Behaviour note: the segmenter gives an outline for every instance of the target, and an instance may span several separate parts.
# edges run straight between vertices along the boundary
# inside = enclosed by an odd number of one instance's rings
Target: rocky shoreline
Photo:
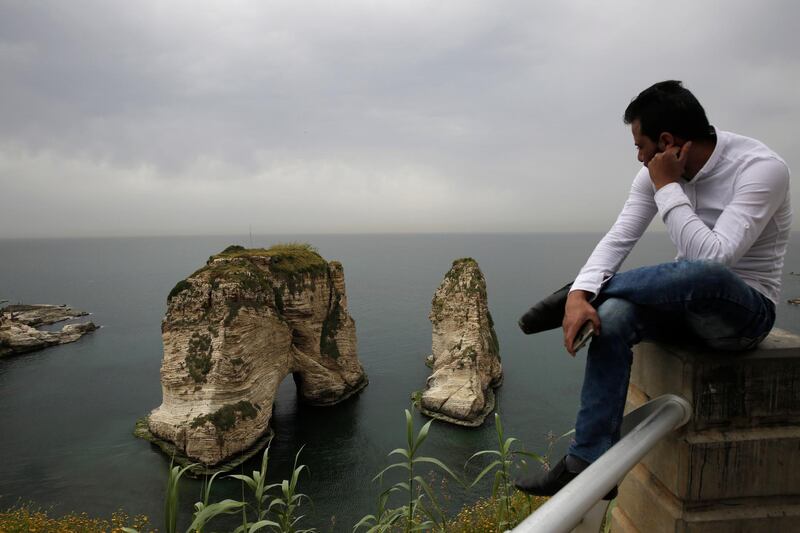
[[[90,315],[86,312],[74,309],[66,305],[38,304],[33,305],[19,304],[13,304],[0,308],[0,357],[17,355],[40,350],[52,346],[75,342],[85,335],[99,329],[92,321],[88,322],[66,325],[59,331],[43,331],[39,327]]]
[[[211,466],[204,465],[189,457],[171,442],[160,438],[149,430],[149,417],[145,416],[137,420],[134,428],[133,435],[149,442],[157,447],[177,465],[184,467],[190,466],[186,474],[195,478],[221,472],[227,472],[233,470],[253,457],[259,454],[274,436],[274,432],[271,428],[265,433],[248,448],[224,462]]]

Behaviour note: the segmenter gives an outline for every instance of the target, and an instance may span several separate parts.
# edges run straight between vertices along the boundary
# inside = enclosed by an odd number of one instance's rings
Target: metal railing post
[[[513,533],[567,533],[580,527],[579,531],[598,531],[608,503],[601,500],[665,435],[682,426],[691,418],[692,407],[686,400],[676,395],[668,394],[651,400],[624,417],[621,440],[514,529]]]

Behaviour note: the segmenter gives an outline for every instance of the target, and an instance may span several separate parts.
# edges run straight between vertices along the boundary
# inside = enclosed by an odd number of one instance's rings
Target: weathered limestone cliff
[[[279,385],[288,374],[292,374],[302,400],[315,405],[332,405],[349,397],[367,385],[367,379],[356,353],[355,323],[348,313],[343,270],[339,262],[327,262],[309,245],[278,245],[268,249],[249,249],[233,246],[210,258],[205,266],[177,284],[169,295],[167,312],[162,324],[164,354],[161,370],[163,403],[148,416],[146,427],[137,427],[137,435],[147,431],[190,461],[223,468],[222,463],[253,453],[268,433],[274,398]]]
[[[86,334],[99,328],[92,322],[65,325],[60,331],[46,331],[38,329],[39,326],[47,325],[88,315],[88,313],[76,310],[65,305],[58,305],[42,304],[30,305],[16,304],[0,308],[0,357],[25,353],[42,349],[52,346],[76,341]]]
[[[428,356],[427,363],[434,370],[419,401],[420,411],[429,416],[463,426],[479,426],[494,407],[494,394],[492,389],[498,387],[502,381],[499,346],[488,307],[485,279],[475,260],[470,258],[455,260],[432,299],[432,310],[429,316],[433,326],[432,345],[432,355]]]

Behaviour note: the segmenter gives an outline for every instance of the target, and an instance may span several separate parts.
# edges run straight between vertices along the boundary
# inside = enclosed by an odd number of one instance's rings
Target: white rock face
[[[499,354],[499,346],[488,307],[485,280],[476,262],[470,258],[456,260],[432,299],[432,310],[429,316],[433,326],[432,345],[432,355],[428,356],[427,362],[433,369],[420,400],[420,410],[429,416],[464,426],[479,426],[494,407],[494,394],[492,390],[502,383],[502,371]]]
[[[161,370],[163,402],[148,418],[148,426],[153,435],[174,445],[178,452],[205,465],[216,465],[244,452],[268,432],[274,398],[278,387],[287,375],[292,374],[303,400],[316,405],[330,405],[341,401],[367,386],[367,379],[356,353],[355,325],[347,310],[343,271],[340,263],[324,261],[313,249],[301,245],[252,250],[233,247],[209,259],[207,265],[176,286],[169,297],[167,314],[162,324],[164,355]]]

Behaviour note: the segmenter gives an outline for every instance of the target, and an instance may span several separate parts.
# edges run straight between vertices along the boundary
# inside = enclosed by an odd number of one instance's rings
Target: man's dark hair
[[[698,140],[710,138],[713,133],[705,112],[698,100],[688,89],[684,88],[681,81],[670,80],[657,83],[641,92],[627,107],[624,114],[624,124],[630,124],[635,120],[639,120],[642,134],[656,142],[663,131],[688,140]]]

